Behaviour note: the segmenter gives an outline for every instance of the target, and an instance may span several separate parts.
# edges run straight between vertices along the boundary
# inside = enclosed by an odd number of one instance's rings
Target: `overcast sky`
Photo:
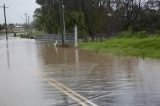
[[[7,17],[7,23],[25,23],[25,11],[30,17],[31,22],[33,19],[34,10],[39,7],[35,2],[37,0],[0,0],[0,6],[4,6],[3,5],[5,2],[6,6],[10,7],[6,9]],[[3,9],[1,7],[0,10],[0,23],[4,23]]]

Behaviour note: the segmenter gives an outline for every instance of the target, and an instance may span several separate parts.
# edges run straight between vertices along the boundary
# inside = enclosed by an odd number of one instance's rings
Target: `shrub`
[[[119,36],[121,38],[131,38],[132,36],[132,31],[124,31],[120,33]]]
[[[123,31],[125,32],[121,32],[119,35],[120,38],[134,38],[132,37],[139,38],[144,38],[148,37],[146,33],[146,31],[137,32],[129,31]]]

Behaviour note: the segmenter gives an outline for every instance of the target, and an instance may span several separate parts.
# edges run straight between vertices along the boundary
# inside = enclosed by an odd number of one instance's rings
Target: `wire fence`
[[[62,39],[62,35],[54,34],[48,34],[44,35],[36,35],[35,38],[37,41],[56,41],[54,40],[61,41]],[[65,33],[64,39],[68,41],[74,41],[74,37],[75,39],[74,34],[75,33],[67,33],[66,35]]]

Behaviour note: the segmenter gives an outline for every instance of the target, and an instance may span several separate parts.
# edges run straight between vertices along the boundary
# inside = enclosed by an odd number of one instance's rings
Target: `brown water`
[[[51,47],[46,43],[37,42],[33,40],[17,39],[11,38],[8,42],[4,40],[0,40],[0,102],[0,106],[79,106],[79,104],[71,98],[65,95],[52,86],[41,78],[45,76],[56,79],[56,80],[75,91],[86,98],[95,103],[99,106],[160,106],[160,61],[158,60],[136,58],[134,57],[123,57],[107,55],[98,54],[94,52],[70,48],[57,48]]]

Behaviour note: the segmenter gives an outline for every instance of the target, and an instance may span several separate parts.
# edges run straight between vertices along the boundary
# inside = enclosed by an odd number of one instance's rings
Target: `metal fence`
[[[54,40],[61,41],[62,39],[62,35],[54,34],[48,34],[44,35],[36,35],[35,38],[37,41],[56,41]],[[74,41],[74,37],[75,39],[74,34],[75,33],[67,33],[66,35],[65,33],[64,39],[67,41]]]

